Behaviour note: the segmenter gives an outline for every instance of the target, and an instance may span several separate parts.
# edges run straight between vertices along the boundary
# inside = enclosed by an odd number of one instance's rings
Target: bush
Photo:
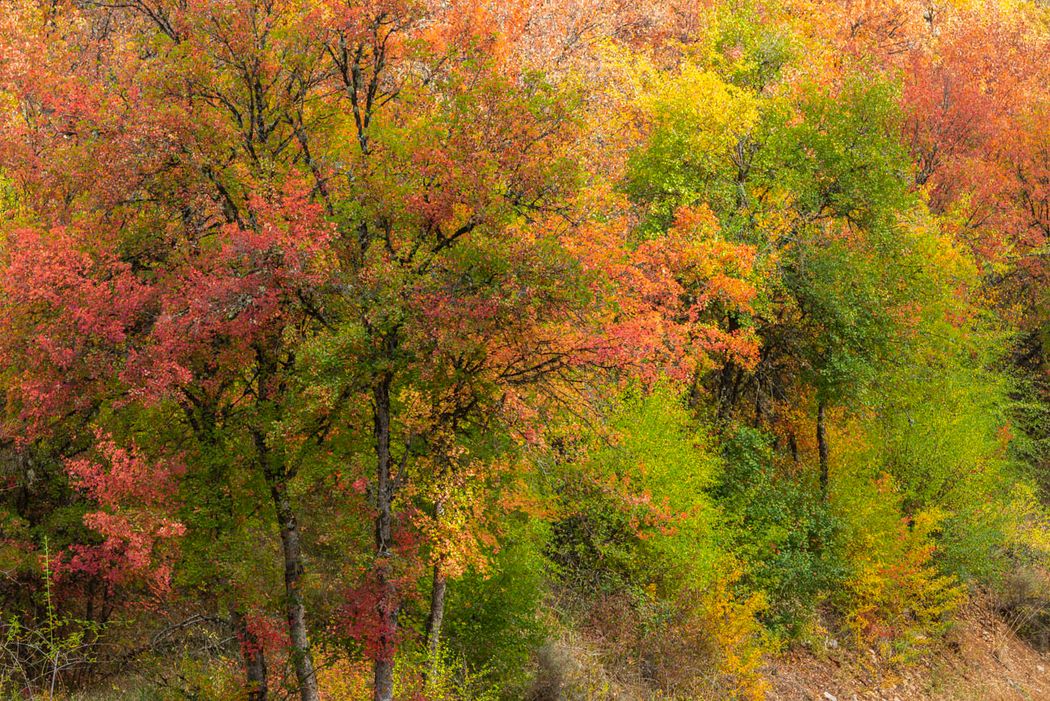
[[[494,557],[486,573],[471,571],[462,578],[448,583],[444,638],[447,649],[444,660],[450,669],[458,663],[476,677],[483,670],[486,683],[503,688],[509,698],[517,698],[530,677],[530,659],[547,634],[546,622],[540,612],[549,565],[543,551],[547,535],[541,523],[515,524],[505,538],[506,544]],[[473,684],[478,687],[481,681],[475,677]]]
[[[739,600],[734,592],[732,573],[718,578],[702,591],[683,592],[674,600],[651,598],[639,600],[628,594],[600,596],[591,601],[589,611],[539,652],[539,672],[530,698],[535,701],[652,698],[710,700],[742,699],[755,700],[764,698],[768,685],[761,670],[767,648],[765,631],[755,615],[763,606],[761,595]]]
[[[1038,650],[1045,652],[1050,650],[1050,574],[1044,569],[1031,566],[1020,566],[1008,573],[998,593],[997,607],[1000,614],[1014,632]]]
[[[869,548],[850,548],[852,572],[838,598],[848,628],[859,646],[876,646],[882,656],[896,662],[910,661],[927,649],[932,642],[946,632],[952,623],[952,615],[965,600],[965,591],[953,576],[941,574],[934,565],[933,556],[936,549],[934,538],[944,515],[936,510],[920,512],[913,520],[897,518],[895,524],[885,531],[869,526],[859,542],[868,542]]]
[[[738,428],[724,444],[724,470],[712,493],[724,512],[723,529],[731,549],[743,568],[736,586],[748,592],[762,593],[768,605],[760,617],[774,634],[781,639],[794,639],[813,617],[818,606],[844,577],[845,569],[835,544],[839,525],[815,490],[778,473],[774,466],[769,436],[750,428]]]
[[[536,698],[618,698],[622,697],[711,698],[760,698],[765,686],[758,671],[767,641],[757,617],[765,604],[764,594],[745,590],[733,568],[734,558],[723,549],[719,532],[720,516],[709,495],[717,479],[719,461],[707,436],[694,428],[680,400],[666,388],[628,394],[609,420],[610,435],[601,436],[584,460],[562,466],[556,487],[561,509],[552,529],[549,553],[556,568],[557,602],[567,614],[562,622],[570,629],[541,654]]]

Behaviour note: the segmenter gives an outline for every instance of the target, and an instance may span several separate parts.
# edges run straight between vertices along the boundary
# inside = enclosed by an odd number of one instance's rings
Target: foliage
[[[687,414],[668,386],[649,393],[629,392],[622,402],[613,406],[607,421],[610,431],[592,437],[601,447],[585,454],[582,464],[567,463],[553,489],[564,505],[552,531],[549,552],[557,570],[570,589],[611,593],[653,585],[671,593],[707,584],[721,555],[712,532],[717,516],[714,506],[701,497],[717,470],[717,462],[705,444],[705,437],[690,426]]]
[[[1047,499],[1048,167],[1050,9],[1033,2],[888,2],[738,1],[240,0],[221,2],[0,0],[0,571],[5,663],[29,687],[50,668],[49,691],[89,689],[124,666],[179,662],[140,693],[234,697],[495,699],[577,693],[592,697],[761,698],[763,658],[819,629],[904,664],[931,648],[969,592],[996,587],[1012,612],[1031,610],[1008,590],[1036,591],[1050,565]],[[193,626],[204,621],[211,636],[197,650]]]
[[[746,591],[761,593],[767,603],[760,616],[775,634],[787,639],[797,636],[815,615],[821,602],[842,583],[846,571],[837,544],[842,523],[815,497],[812,485],[800,484],[789,475],[779,475],[774,465],[769,437],[742,426],[726,441],[724,451],[725,470],[713,491],[725,514],[721,530],[726,534],[729,549],[741,564],[742,572],[735,586]]]
[[[846,580],[844,589],[846,626],[856,637],[858,644],[876,645],[882,655],[897,662],[913,659],[931,645],[951,625],[951,615],[964,599],[964,591],[953,576],[939,573],[931,560],[935,547],[932,538],[943,515],[934,510],[917,513],[913,519],[868,526],[867,537],[856,541],[870,545],[868,550],[851,552],[852,576]]]
[[[505,537],[505,544],[491,560],[485,572],[472,572],[452,584],[448,604],[446,655],[455,663],[457,656],[467,670],[483,670],[483,677],[499,685],[508,699],[528,684],[531,658],[546,637],[548,624],[543,614],[543,593],[550,566],[543,552],[546,539],[545,529],[536,524],[524,524],[512,528]]]

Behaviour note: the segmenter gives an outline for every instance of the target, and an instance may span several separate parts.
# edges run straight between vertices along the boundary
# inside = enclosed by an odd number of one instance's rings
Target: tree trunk
[[[267,670],[264,650],[256,637],[246,624],[240,612],[234,609],[232,616],[235,629],[242,645],[240,645],[245,674],[247,694],[247,701],[266,701],[268,693],[267,676]]]
[[[379,658],[375,660],[374,673],[374,699],[377,701],[392,701],[393,697],[393,682],[394,662],[392,658]]]
[[[307,628],[302,587],[304,568],[298,521],[288,491],[288,470],[282,460],[272,452],[262,429],[254,426],[251,431],[259,467],[270,490],[282,544],[285,586],[285,610],[291,646],[291,660],[296,674],[301,701],[320,701]],[[270,355],[261,347],[256,349],[258,358],[257,399],[264,406],[270,399],[270,382],[275,364]]]
[[[433,672],[437,665],[441,631],[445,609],[445,597],[447,585],[447,580],[441,568],[440,558],[433,566],[431,599],[426,628],[426,636],[429,655],[430,671]],[[439,499],[435,504],[434,510],[435,520],[440,522],[444,512],[444,506],[443,501]]]
[[[373,389],[374,407],[374,434],[376,442],[377,468],[377,509],[375,524],[376,585],[380,593],[378,608],[381,634],[379,648],[374,666],[374,701],[393,701],[394,648],[397,629],[398,608],[391,571],[392,545],[392,504],[394,493],[391,471],[392,461],[390,449],[391,433],[390,391],[391,379],[389,375],[384,375]]]
[[[301,701],[320,701],[305,617],[305,608],[302,591],[302,578],[304,570],[300,537],[297,519],[288,494],[287,476],[283,465],[274,464],[274,459],[265,443],[265,435],[255,430],[254,435],[258,457],[271,493],[281,536],[286,594],[285,605],[288,629],[291,642],[291,656],[299,687]]]
[[[283,479],[271,483],[271,492],[280,526],[284,562],[287,622],[292,645],[292,659],[300,689],[300,701],[319,701],[320,698],[313,663],[305,617],[305,609],[302,591],[303,562],[298,524],[287,493],[287,485]]]
[[[823,401],[819,401],[818,406],[816,433],[819,461],[819,480],[821,496],[824,501],[827,501],[828,497],[829,465],[828,448],[825,423],[825,406]]]
[[[445,598],[447,586],[447,580],[439,565],[435,564],[433,568],[431,600],[426,631],[428,651],[429,651],[431,672],[437,666],[441,632],[445,608]]]

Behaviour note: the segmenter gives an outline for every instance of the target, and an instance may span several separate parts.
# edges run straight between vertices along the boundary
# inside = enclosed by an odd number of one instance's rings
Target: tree
[[[20,25],[8,37],[20,37],[4,85],[26,110],[29,120],[7,122],[4,170],[15,174],[20,196],[38,224],[15,233],[9,301],[33,290],[34,306],[17,301],[11,310],[26,335],[10,339],[23,375],[12,387],[11,407],[23,407],[20,419],[42,429],[48,419],[126,403],[171,400],[181,404],[187,427],[204,443],[246,397],[260,409],[254,419],[237,425],[251,435],[256,466],[268,486],[283,542],[288,619],[303,699],[317,698],[300,590],[302,564],[297,521],[286,491],[291,469],[276,456],[264,422],[283,379],[276,372],[289,362],[283,332],[303,322],[288,305],[304,308],[296,294],[310,278],[306,262],[325,238],[311,205],[297,193],[297,171],[275,166],[301,157],[287,146],[305,92],[282,92],[262,74],[276,67],[282,87],[310,85],[308,64],[269,63],[269,57],[298,48],[302,30],[280,34],[293,45],[274,46],[266,42],[281,22],[305,21],[288,7],[248,4],[235,8],[69,7],[20,6]],[[90,65],[77,60],[78,52],[99,46],[104,49]],[[88,29],[98,25],[110,42],[96,45]],[[112,179],[94,178],[91,171],[106,163]],[[97,98],[84,98],[95,83],[107,86]],[[34,64],[31,80],[21,71]],[[50,166],[37,167],[44,153]]]

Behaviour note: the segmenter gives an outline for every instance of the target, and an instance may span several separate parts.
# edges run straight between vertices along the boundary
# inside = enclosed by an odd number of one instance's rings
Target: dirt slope
[[[1006,624],[986,607],[974,604],[968,609],[958,626],[950,633],[945,645],[923,661],[903,670],[895,670],[876,662],[873,654],[847,653],[837,648],[819,657],[807,652],[789,653],[778,660],[771,672],[772,691],[769,701],[911,701],[920,700],[943,701],[1050,701],[1050,654],[1038,652],[1014,635]]]

